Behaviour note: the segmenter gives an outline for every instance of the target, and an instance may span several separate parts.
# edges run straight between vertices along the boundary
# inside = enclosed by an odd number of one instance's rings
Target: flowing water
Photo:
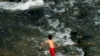
[[[100,30],[100,1],[98,0],[26,0],[22,0],[19,2],[0,2],[0,56],[50,56],[48,49],[48,47],[41,49],[39,49],[39,46],[47,39],[47,35],[49,34],[53,34],[53,37],[56,42],[63,47],[61,47],[61,48],[56,51],[57,56],[98,56],[100,55],[99,53],[100,51],[99,49],[100,45],[98,45],[99,41],[100,32],[99,28]],[[71,34],[69,34],[73,31],[77,31],[81,33],[82,34],[91,36],[90,38],[86,38],[85,41],[92,42],[94,43],[85,47],[87,48],[75,46],[72,44],[76,43],[71,39]],[[86,54],[87,52],[87,55]]]

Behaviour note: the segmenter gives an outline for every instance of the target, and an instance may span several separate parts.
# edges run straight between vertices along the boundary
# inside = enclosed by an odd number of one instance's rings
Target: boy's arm
[[[47,46],[47,41],[41,45],[40,48],[40,49],[44,47],[46,44]]]
[[[62,47],[56,43],[55,44],[57,48]]]

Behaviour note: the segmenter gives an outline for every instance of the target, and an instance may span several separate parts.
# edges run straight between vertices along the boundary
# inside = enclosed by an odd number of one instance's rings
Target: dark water
[[[8,10],[0,8],[0,56],[47,56],[49,55],[47,49],[48,51],[48,48],[40,49],[38,48],[45,39],[47,39],[47,34],[52,33],[53,33],[54,39],[58,40],[58,43],[60,43],[64,46],[58,50],[57,51],[57,55],[60,56],[83,56],[100,56],[100,47],[99,43],[100,43],[99,39],[100,35],[100,1],[98,0],[49,0],[51,1],[45,0],[45,3],[49,4],[45,6],[45,7],[37,9],[32,8],[27,10],[14,10],[16,11]],[[86,43],[92,43],[88,45],[87,44],[83,46],[80,47],[76,46],[65,46],[61,43],[66,43],[64,42],[68,41],[70,45],[69,39],[70,40],[68,37],[70,37],[70,32],[74,32],[77,31],[84,36],[84,39],[81,40],[85,42]],[[81,53],[85,53],[84,55],[80,53],[82,52],[78,50],[77,49],[81,48],[84,52]],[[76,52],[74,55],[73,52]]]

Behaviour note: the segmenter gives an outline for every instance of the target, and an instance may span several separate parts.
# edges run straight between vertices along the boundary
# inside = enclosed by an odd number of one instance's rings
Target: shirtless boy
[[[55,49],[57,46],[58,46],[52,38],[52,35],[50,33],[48,36],[48,40],[46,40],[46,41],[40,48],[44,47],[45,45],[49,45],[49,48],[51,49],[49,49],[51,56],[56,56]]]

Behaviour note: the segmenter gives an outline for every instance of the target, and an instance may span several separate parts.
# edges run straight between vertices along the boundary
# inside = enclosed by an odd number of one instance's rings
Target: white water
[[[63,46],[72,45],[75,43],[70,39],[71,36],[70,35],[71,29],[70,28],[66,28],[64,27],[64,23],[58,22],[60,21],[56,19],[54,20],[47,20],[49,25],[50,26],[57,30],[58,31],[55,31],[51,29],[47,31],[47,30],[40,28],[42,27],[37,27],[30,25],[29,29],[30,28],[34,28],[32,29],[37,28],[38,28],[38,29],[41,33],[46,34],[46,35],[51,33],[52,34],[53,34],[54,39],[61,45]],[[22,2],[19,3],[11,2],[0,2],[0,8],[10,10],[26,10],[31,8],[35,8],[42,7],[44,4],[43,0],[38,0],[34,1],[30,0],[24,3]],[[80,49],[77,47],[76,49],[80,52],[79,56],[84,56],[84,53],[82,49]],[[70,0],[70,5],[73,6],[75,5],[73,3],[76,1],[74,0]],[[57,12],[62,12],[66,10],[64,9],[60,10],[62,11],[58,10],[55,9],[54,11]],[[60,56],[64,56],[66,55],[62,55],[64,54],[58,52],[57,55]],[[44,54],[47,54],[49,52],[46,50],[45,49]],[[63,29],[63,31],[60,31],[60,29]]]
[[[26,10],[32,8],[38,8],[43,7],[44,3],[43,0],[28,0],[28,1],[24,3],[22,2],[17,3],[15,2],[0,2],[0,8],[8,10]]]
[[[73,6],[75,5],[72,3],[75,3],[75,0],[68,0],[70,1],[70,5]]]
[[[100,23],[100,17],[96,15],[94,18],[94,21],[95,25],[99,25]]]
[[[37,28],[41,33],[45,35],[52,34],[53,34],[53,37],[55,41],[56,41],[58,45],[65,46],[66,46],[66,49],[68,44],[69,46],[75,44],[70,38],[72,36],[70,35],[71,29],[70,28],[66,28],[64,27],[64,23],[60,25],[62,26],[58,27],[59,26],[61,22],[60,23],[58,19],[53,20],[55,19],[47,19],[49,25],[47,26],[50,26],[54,28],[55,30],[56,28],[56,31],[52,29],[48,30],[46,30],[40,27],[37,27]],[[84,53],[82,49],[77,47],[75,47],[75,49],[78,53],[78,54],[74,56],[84,56]],[[62,53],[58,52],[57,52],[57,56],[67,56]],[[44,54],[47,55],[49,54],[49,51],[48,50],[44,50]],[[64,29],[62,31],[59,29]],[[45,40],[47,38],[44,38],[44,42]],[[71,52],[70,50],[69,54]],[[73,50],[73,52],[74,52],[74,51]],[[68,54],[68,53],[67,52],[67,54]]]

